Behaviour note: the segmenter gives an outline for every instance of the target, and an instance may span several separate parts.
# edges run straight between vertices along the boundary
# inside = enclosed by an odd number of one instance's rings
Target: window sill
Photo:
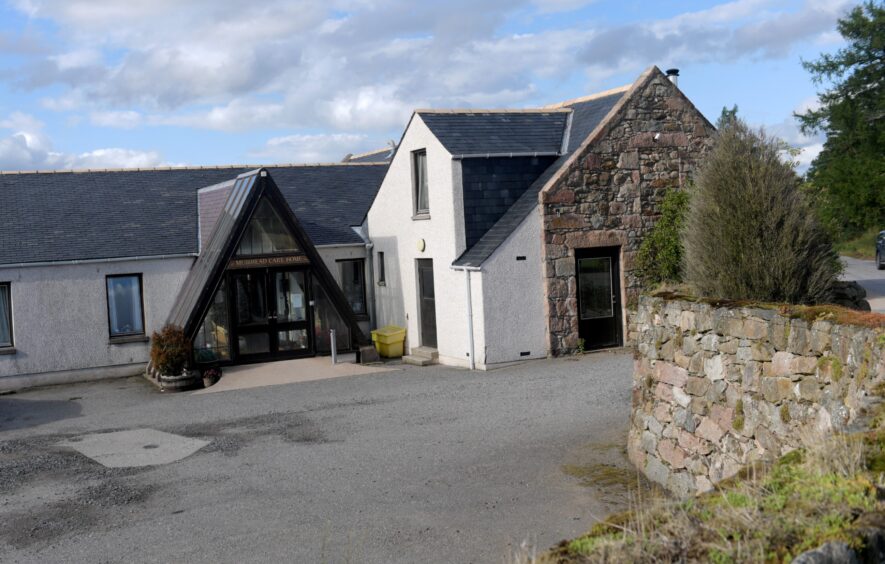
[[[416,221],[425,220],[430,220],[431,218],[429,212],[427,213],[416,213],[416,214],[412,216],[412,220]]]
[[[109,344],[113,345],[122,344],[144,342],[148,342],[149,338],[145,335],[132,335],[128,336],[111,337],[109,340]]]
[[[0,356],[5,355],[13,355],[17,353],[17,350],[13,347],[4,347],[0,348]]]

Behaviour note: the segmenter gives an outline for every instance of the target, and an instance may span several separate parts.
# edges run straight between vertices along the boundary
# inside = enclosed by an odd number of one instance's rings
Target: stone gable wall
[[[578,345],[578,325],[574,250],[578,248],[612,246],[621,246],[622,293],[625,304],[634,303],[639,294],[640,284],[634,269],[635,257],[643,238],[660,216],[662,199],[667,190],[679,189],[691,175],[697,161],[711,146],[714,129],[661,72],[655,69],[638,86],[633,96],[624,101],[600,138],[581,152],[558,182],[541,195],[544,232],[544,264],[551,355],[572,353]]]
[[[638,341],[633,386],[633,410],[628,441],[630,459],[648,478],[681,496],[711,489],[715,483],[733,476],[744,464],[773,459],[800,446],[802,434],[808,426],[825,433],[861,425],[865,414],[879,399],[873,390],[885,381],[885,330],[788,318],[771,309],[714,307],[707,304],[642,296],[636,315]]]

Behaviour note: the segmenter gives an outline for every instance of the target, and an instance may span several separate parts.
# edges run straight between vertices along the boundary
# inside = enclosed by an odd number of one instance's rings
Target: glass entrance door
[[[620,248],[608,248],[577,249],[575,253],[576,259],[578,311],[579,317],[579,335],[584,341],[587,350],[621,346],[622,342],[622,313],[621,308],[619,262]]]
[[[232,292],[234,329],[236,336],[234,340],[237,358],[245,360],[308,355],[313,353],[309,322],[310,310],[308,304],[307,273],[303,270],[261,270],[235,271],[230,274],[230,285]]]
[[[273,292],[275,303],[273,315],[276,346],[278,352],[291,352],[306,351],[310,349],[310,338],[309,334],[307,292],[304,271],[277,271],[272,273]]]

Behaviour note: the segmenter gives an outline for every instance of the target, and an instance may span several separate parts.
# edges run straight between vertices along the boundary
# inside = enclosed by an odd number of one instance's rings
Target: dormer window
[[[416,216],[425,216],[429,214],[429,200],[427,174],[426,154],[426,150],[420,150],[412,152],[412,166],[413,190]]]

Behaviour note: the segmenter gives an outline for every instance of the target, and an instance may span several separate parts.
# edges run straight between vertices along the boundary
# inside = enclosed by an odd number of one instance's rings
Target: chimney
[[[666,76],[674,85],[678,86],[679,69],[676,68],[666,69]]]

